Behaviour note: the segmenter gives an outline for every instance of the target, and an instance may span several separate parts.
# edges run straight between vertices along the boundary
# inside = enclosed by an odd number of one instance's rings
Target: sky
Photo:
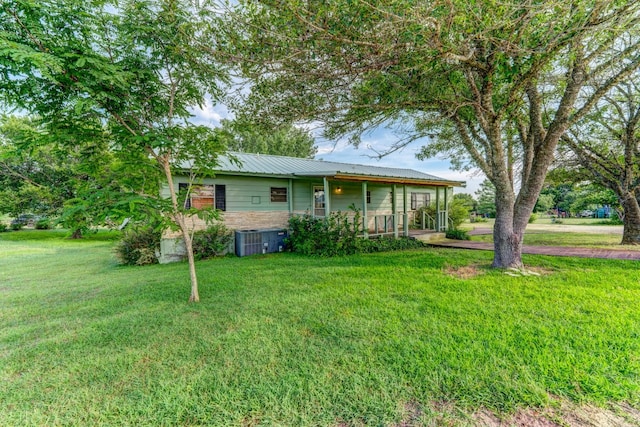
[[[390,130],[381,128],[362,136],[362,142],[357,149],[345,141],[328,141],[318,137],[316,139],[317,152],[316,159],[321,160],[349,163],[412,169],[446,179],[466,182],[466,188],[455,188],[454,193],[466,193],[474,195],[485,176],[477,171],[463,172],[451,170],[450,164],[446,159],[438,158],[427,159],[423,161],[417,159],[416,154],[422,145],[419,140],[402,149],[388,155],[381,159],[375,158],[377,151],[382,151],[392,143],[394,137]],[[204,108],[194,108],[192,112],[194,115],[193,122],[199,124],[218,127],[221,120],[233,117],[225,105],[213,105],[208,101]],[[311,131],[315,133],[320,131]]]

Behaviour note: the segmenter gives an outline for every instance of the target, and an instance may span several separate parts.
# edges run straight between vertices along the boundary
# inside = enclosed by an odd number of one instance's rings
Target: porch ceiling
[[[380,176],[364,175],[329,172],[322,174],[315,173],[313,174],[296,174],[294,175],[299,176],[325,178],[336,181],[357,182],[363,182],[389,184],[402,184],[418,186],[457,187],[465,187],[467,183],[460,181],[434,180],[429,180],[413,178]]]

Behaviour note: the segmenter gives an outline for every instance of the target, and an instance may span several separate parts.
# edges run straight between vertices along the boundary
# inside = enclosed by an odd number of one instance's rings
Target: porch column
[[[405,183],[403,186],[403,233],[404,237],[408,237],[409,235],[409,231],[407,203],[407,187]]]
[[[436,230],[434,231],[438,232],[441,231],[440,228],[441,224],[440,223],[440,214],[439,216],[440,208],[440,187],[436,187],[436,199],[435,220],[435,226]]]
[[[394,237],[397,238],[399,237],[398,223],[399,224],[397,216],[397,188],[396,184],[393,184],[392,189],[392,203],[393,223]]]
[[[289,215],[292,216],[293,214],[293,180],[289,178],[288,183],[288,191],[287,195]]]
[[[363,234],[365,238],[368,238],[368,226],[367,203],[367,182],[363,180],[362,185],[362,212],[363,230]]]
[[[324,196],[325,208],[325,217],[327,218],[329,217],[331,212],[330,203],[330,191],[329,182],[326,176],[323,179]]]
[[[444,210],[443,208],[444,215],[444,226],[445,230],[447,230],[449,226],[448,219],[448,205],[449,201],[448,196],[448,187],[444,187]]]

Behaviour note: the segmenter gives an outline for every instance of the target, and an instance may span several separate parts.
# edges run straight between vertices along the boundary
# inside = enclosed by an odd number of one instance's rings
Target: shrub
[[[11,224],[11,228],[13,231],[17,231],[21,230],[24,226],[24,224],[19,222],[12,222]]]
[[[0,223],[0,232],[6,232],[8,229],[7,225],[4,223]]]
[[[446,231],[445,237],[449,239],[460,240],[470,240],[470,236],[466,230],[457,229],[455,228],[451,228]]]
[[[116,256],[121,264],[130,265],[141,265],[154,264],[158,262],[156,253],[159,249],[160,243],[161,233],[151,228],[140,228],[125,231],[121,240],[116,246],[115,250]]]
[[[402,237],[398,238],[382,236],[378,238],[360,239],[357,242],[357,250],[362,253],[383,252],[422,248],[426,246],[423,242],[412,238]]]
[[[528,223],[532,223],[536,221],[538,219],[538,215],[536,213],[532,213],[528,221]]]
[[[35,229],[42,230],[47,230],[51,228],[51,222],[46,218],[42,218],[38,220],[37,220],[34,225]]]
[[[342,212],[334,212],[327,218],[315,218],[308,214],[301,216],[292,216],[289,221],[290,234],[285,240],[286,248],[291,251],[307,255],[333,256],[353,254],[357,252],[357,244],[360,219],[360,212],[354,208],[355,214],[353,220],[350,220],[347,214]]]
[[[193,249],[195,258],[198,260],[210,258],[216,256],[223,255],[227,250],[233,239],[233,233],[220,222],[209,227],[205,230],[194,233],[193,240]]]

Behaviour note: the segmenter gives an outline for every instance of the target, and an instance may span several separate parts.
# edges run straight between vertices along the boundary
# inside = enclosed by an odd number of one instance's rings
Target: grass
[[[578,247],[599,248],[629,250],[640,250],[640,246],[634,245],[620,245],[621,236],[617,234],[603,234],[589,233],[567,232],[548,232],[528,231],[524,237],[524,244],[528,245],[545,246],[559,246]],[[490,233],[485,235],[478,235],[472,236],[472,241],[493,242],[493,237]]]
[[[459,408],[459,420],[480,407],[504,414],[522,407],[542,407],[555,404],[551,396],[589,403],[626,402],[640,407],[640,272],[637,262],[525,256],[527,265],[545,273],[540,277],[511,277],[488,268],[492,254],[484,251],[428,250],[375,254],[318,260],[289,254],[211,260],[198,263],[202,303],[187,305],[189,290],[187,265],[179,264],[124,268],[114,263],[112,236],[99,234],[85,241],[69,241],[59,232],[0,233],[0,425],[362,425],[386,425],[408,419],[407,408],[419,407],[417,423],[434,424],[435,410],[442,403]]]

